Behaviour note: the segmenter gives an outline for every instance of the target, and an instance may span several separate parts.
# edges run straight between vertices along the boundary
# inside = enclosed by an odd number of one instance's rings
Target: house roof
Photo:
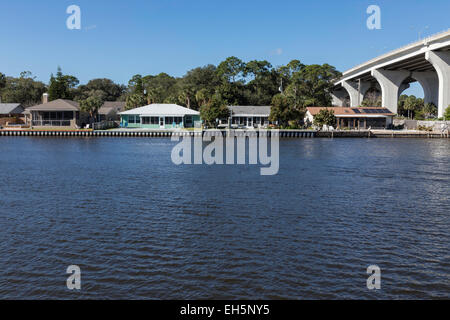
[[[44,104],[33,106],[26,109],[28,111],[79,111],[79,105],[78,103],[74,101],[61,99],[58,99]]]
[[[175,116],[196,115],[201,114],[197,111],[190,109],[174,104],[152,104],[146,106],[119,113],[122,115],[129,115],[152,116]]]
[[[106,115],[112,112],[114,112],[118,113],[124,110],[126,103],[127,102],[115,101],[106,101],[99,110],[98,113],[104,115]]]
[[[23,113],[24,109],[21,105],[20,103],[0,103],[0,114],[19,114]]]
[[[228,107],[232,112],[233,116],[262,116],[267,117],[269,116],[271,111],[271,107],[269,106],[230,106]]]
[[[385,108],[375,107],[359,107],[355,108],[345,107],[307,107],[307,111],[313,116],[317,115],[322,109],[328,109],[334,111],[335,116],[340,117],[378,117],[395,116],[395,114]]]

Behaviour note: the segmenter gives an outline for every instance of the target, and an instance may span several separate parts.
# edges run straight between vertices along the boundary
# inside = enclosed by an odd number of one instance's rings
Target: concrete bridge
[[[335,83],[336,87],[333,92],[333,105],[338,106],[348,105],[355,108],[360,105],[368,92],[380,92],[382,96],[382,106],[387,108],[394,113],[397,113],[398,99],[402,92],[409,87],[409,84],[416,81],[420,83],[423,89],[425,103],[434,103],[438,108],[438,116],[442,117],[446,108],[450,105],[450,29],[446,31],[427,38],[403,47],[378,57],[344,72],[342,78]]]

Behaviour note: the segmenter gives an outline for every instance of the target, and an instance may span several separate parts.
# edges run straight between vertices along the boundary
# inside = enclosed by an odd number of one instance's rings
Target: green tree
[[[444,113],[444,120],[449,121],[450,121],[450,104],[446,109]]]
[[[0,89],[1,91],[4,87],[5,89],[6,83],[6,76],[2,73],[0,71]]]
[[[402,95],[399,97],[398,104],[398,114],[403,116],[407,116],[407,110],[404,108],[405,102],[408,97],[408,95]]]
[[[76,90],[74,99],[77,101],[83,100],[90,96],[96,95],[101,97],[105,101],[117,101],[125,93],[126,87],[115,83],[112,80],[104,78],[90,80],[86,85],[80,85]]]
[[[35,77],[32,76],[31,72],[25,71],[21,73],[19,78],[9,77],[4,77],[4,82],[3,89],[0,89],[1,101],[5,103],[20,103],[26,107],[38,104],[40,103],[42,98],[42,94],[47,91],[44,83],[37,81],[35,81]]]
[[[80,101],[80,107],[81,111],[88,113],[90,118],[90,122],[92,123],[98,113],[98,111],[103,104],[104,102],[99,97],[95,96],[92,96]]]
[[[180,104],[188,108],[189,109],[191,109],[191,102],[195,95],[192,89],[188,87],[184,87],[179,93],[178,97],[178,101],[180,101]]]
[[[189,71],[187,73],[183,78],[179,79],[176,87],[178,92],[178,97],[180,97],[181,103],[183,105],[189,107],[193,109],[198,110],[201,105],[201,101],[196,100],[197,94],[200,90],[205,89],[208,93],[208,95],[212,96],[221,83],[220,79],[216,71],[217,71],[216,67],[212,65],[207,65],[207,66],[196,68]]]
[[[131,93],[133,94],[137,94],[144,95],[144,88],[143,79],[141,75],[137,74],[138,75],[134,75],[129,81],[129,83],[128,85]]]
[[[230,112],[225,103],[218,95],[214,95],[210,101],[205,105],[200,108],[200,114],[202,119],[206,122],[208,126],[216,126],[216,119],[220,119],[229,118]]]
[[[320,110],[318,114],[314,117],[314,125],[321,127],[324,125],[330,126],[334,126],[336,123],[336,118],[333,110],[331,109],[325,108]]]
[[[126,110],[130,110],[136,108],[141,107],[146,105],[147,101],[144,95],[140,94],[131,94],[127,96],[126,100],[126,104],[125,108]]]
[[[174,95],[171,95],[167,97],[164,101],[165,104],[180,104],[179,97]]]
[[[429,119],[430,118],[434,118],[436,117],[438,112],[438,108],[432,103],[426,103],[423,107],[423,111],[425,118]]]
[[[293,74],[290,86],[288,86],[286,94],[292,96],[296,105],[300,105],[305,107],[310,106],[327,106],[331,105],[331,92],[334,86],[333,80],[337,78],[341,75],[334,67],[327,64],[322,65],[311,65],[305,66]]]
[[[147,98],[145,94],[144,84],[142,76],[138,74],[133,76],[130,80],[128,84],[128,93],[126,99],[126,109],[128,110],[136,108],[141,107],[147,104]]]
[[[277,76],[277,88],[279,92],[284,93],[286,89],[290,85],[292,81],[293,75],[301,71],[301,70],[306,66],[299,61],[301,60],[291,60],[287,65],[278,67],[275,71]]]
[[[423,105],[423,100],[419,98],[419,99],[414,96],[415,95],[410,95],[404,100],[403,105],[403,109],[407,111],[407,117],[409,118],[413,118],[413,114],[421,109]]]
[[[245,69],[245,65],[243,61],[236,57],[232,56],[233,57],[228,57],[225,61],[221,62],[217,68],[217,74],[223,79],[224,79],[229,82],[236,82],[237,78],[244,75],[243,74]]]
[[[213,91],[221,83],[221,79],[219,77],[217,72],[217,68],[213,65],[210,64],[203,67],[194,68],[186,73],[182,79],[182,81],[189,85],[196,91],[205,88]]]
[[[220,96],[225,103],[229,105],[243,105],[248,104],[245,98],[245,88],[244,84],[238,82],[234,83],[224,82],[219,85],[216,89],[215,93]]]
[[[246,78],[250,77],[252,81],[256,80],[260,80],[269,75],[272,68],[272,66],[269,62],[265,60],[264,61],[252,60],[254,61],[250,61],[246,64],[245,65],[243,69],[244,70],[243,75]]]
[[[176,95],[177,93],[176,89],[177,79],[172,77],[165,73],[161,73],[155,76],[151,75],[146,76],[142,78],[144,88],[147,92],[147,100],[149,104],[156,103],[162,103],[171,95]]]
[[[148,104],[161,103],[165,100],[163,98],[164,92],[162,88],[163,87],[151,87],[145,90],[147,90],[147,102]]]
[[[305,65],[300,62],[300,60],[292,60],[285,66],[281,66],[278,68],[278,72],[280,75],[286,81],[290,81],[294,74],[295,74],[301,71],[305,66]]]
[[[75,87],[79,84],[79,80],[75,77],[70,75],[64,75],[60,67],[59,66],[57,71],[56,76],[51,75],[49,87],[48,91],[49,97],[49,102],[58,99],[67,99],[72,100],[75,95]]]
[[[268,61],[262,61],[254,60],[247,63],[245,67],[244,75],[247,81],[246,86],[246,103],[253,105],[267,105],[271,103],[273,96],[277,94],[281,85],[281,78],[279,73],[272,66]]]
[[[205,88],[203,88],[198,91],[197,92],[195,96],[197,102],[200,107],[207,104],[210,100],[212,98],[213,94],[212,92]]]
[[[277,121],[282,126],[287,126],[291,122],[300,123],[304,116],[305,112],[304,108],[295,106],[294,101],[292,97],[281,94],[278,94],[273,97],[271,105],[271,113],[268,119],[273,122]]]

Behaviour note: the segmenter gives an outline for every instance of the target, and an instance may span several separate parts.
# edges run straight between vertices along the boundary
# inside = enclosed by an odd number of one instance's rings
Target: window
[[[174,121],[176,125],[178,125],[182,123],[183,122],[183,118],[181,117],[174,117]]]
[[[137,123],[135,121],[135,116],[133,115],[129,115],[128,118],[128,123],[131,124]]]
[[[65,111],[63,114],[63,119],[65,120],[69,120],[73,118],[73,112],[69,111]]]
[[[168,125],[172,125],[174,121],[174,118],[172,117],[166,117],[165,120],[165,124]]]
[[[142,124],[149,125],[155,125],[159,124],[159,117],[142,117]]]

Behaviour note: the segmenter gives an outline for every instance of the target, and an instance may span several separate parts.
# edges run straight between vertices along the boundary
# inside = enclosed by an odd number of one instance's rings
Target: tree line
[[[432,119],[436,118],[438,113],[438,107],[432,103],[425,103],[424,99],[415,97],[414,95],[402,95],[399,97],[398,108],[398,115],[403,116],[409,119],[421,120]]]
[[[293,60],[286,65],[274,67],[266,60],[254,60],[245,62],[236,57],[230,57],[216,66],[211,64],[190,70],[183,77],[174,77],[164,73],[156,75],[134,75],[125,86],[108,79],[94,79],[82,85],[75,76],[64,74],[59,66],[55,75],[51,75],[48,85],[36,80],[31,72],[22,72],[19,78],[8,77],[0,73],[0,95],[2,102],[16,102],[28,106],[39,104],[43,93],[48,92],[50,101],[57,99],[69,99],[79,102],[81,108],[94,115],[104,101],[125,101],[127,110],[153,103],[175,103],[199,111],[207,123],[214,124],[215,119],[228,117],[227,105],[250,105],[255,106],[272,105],[271,121],[279,121],[282,126],[300,122],[307,106],[331,106],[331,92],[334,80],[342,74],[329,64],[317,65],[306,65],[297,60]]]

